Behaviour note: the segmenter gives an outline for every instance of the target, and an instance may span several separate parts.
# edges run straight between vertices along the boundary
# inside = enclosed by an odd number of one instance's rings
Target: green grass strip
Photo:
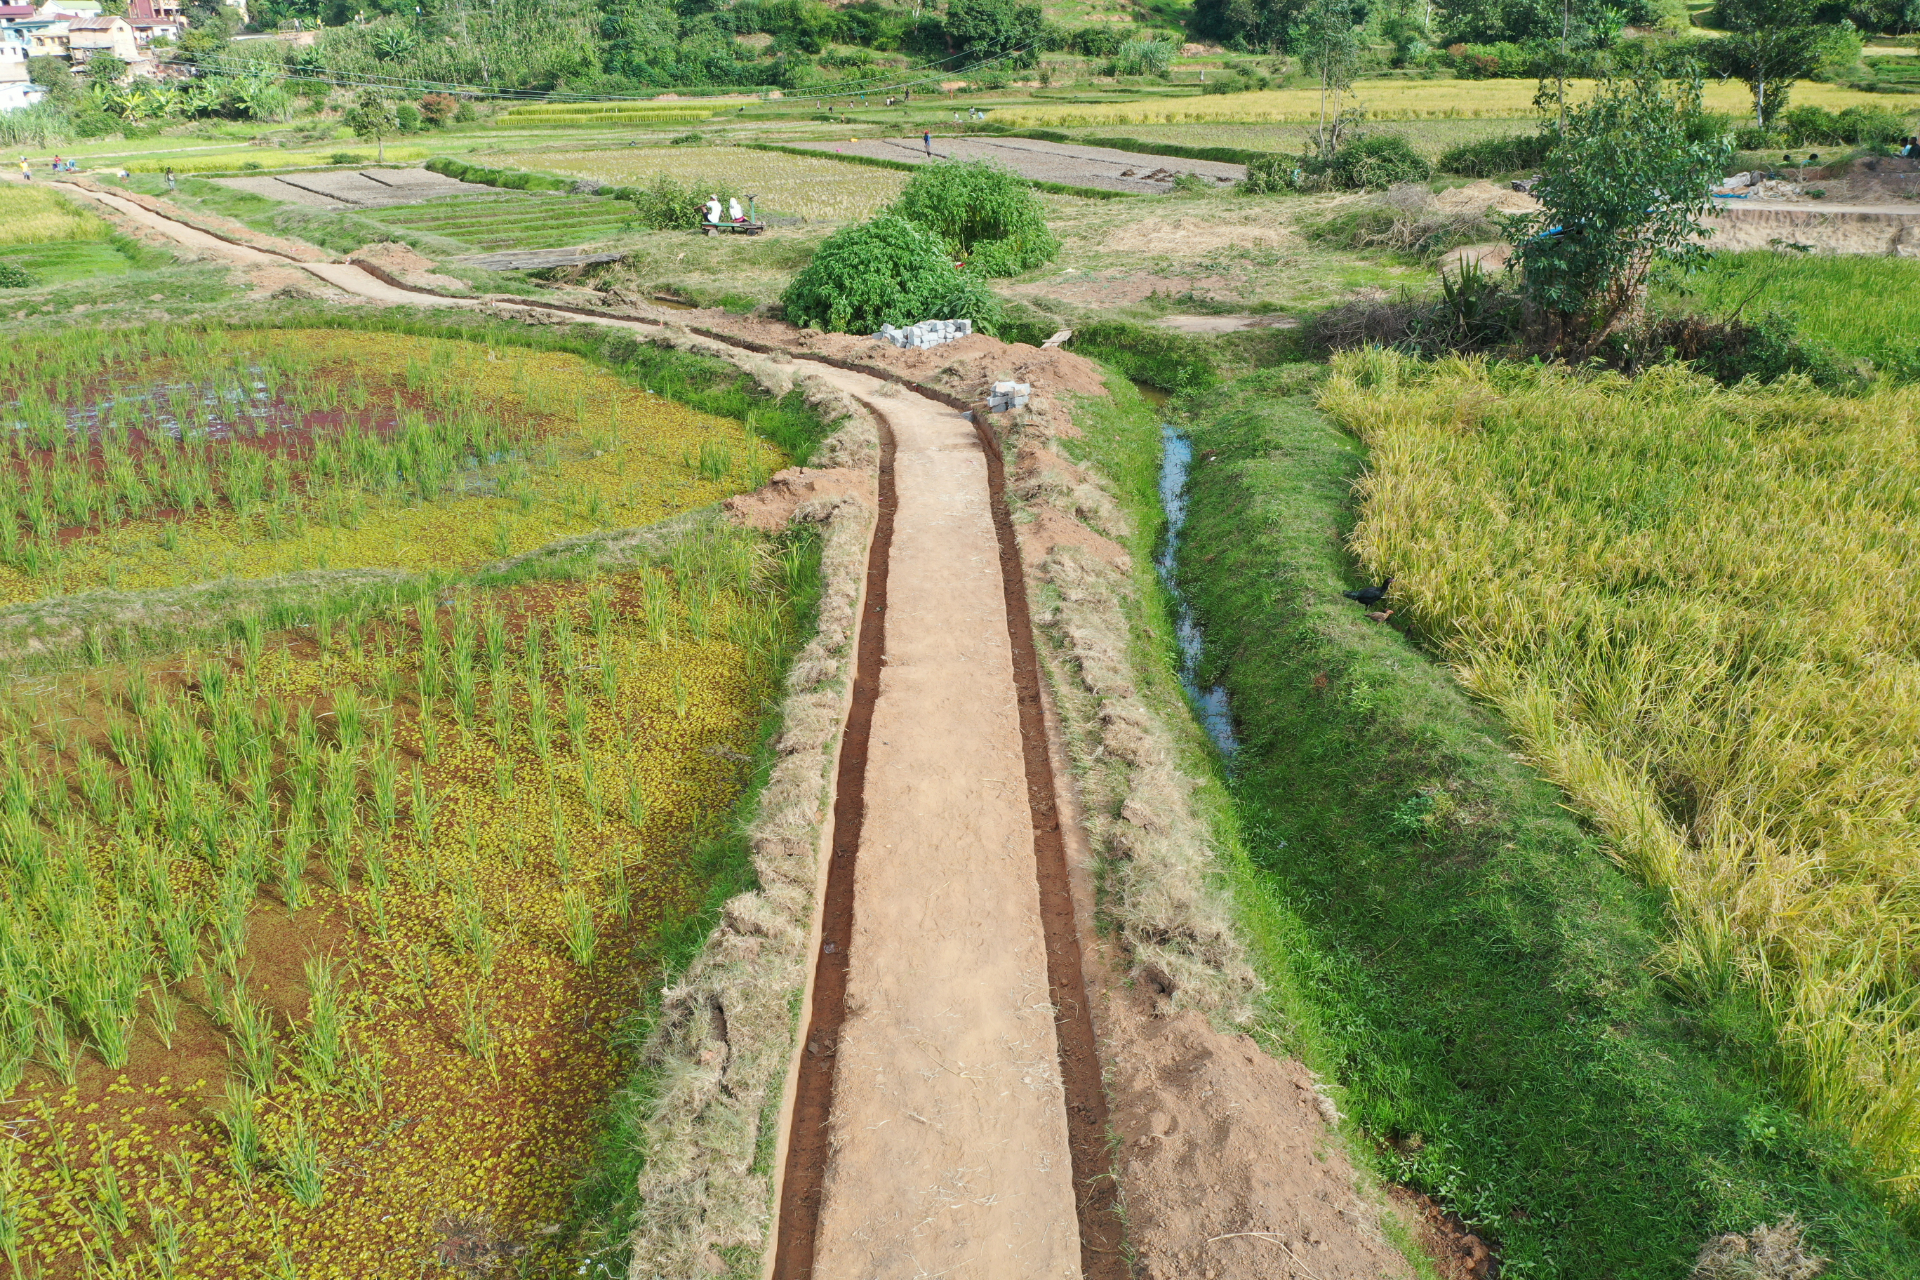
[[[1145,155],[1248,164],[1276,153],[1243,148],[1225,147],[1197,147],[1122,137],[1074,136],[1050,130],[1033,129],[1009,132],[999,135],[1066,144],[1095,146]]]
[[[744,148],[824,159],[852,164],[910,172],[917,170],[919,165],[909,162],[776,144],[743,142],[736,145]],[[1134,198],[1135,193],[1076,186],[1034,179],[1023,179],[1036,190],[1088,199],[1111,199]]]
[[[1856,1155],[1841,1136],[1810,1129],[1770,1079],[1770,1049],[1758,1018],[1737,1009],[1693,1010],[1667,997],[1653,971],[1664,930],[1660,898],[1619,871],[1550,787],[1515,759],[1501,726],[1399,630],[1370,622],[1340,591],[1357,585],[1342,538],[1352,522],[1351,485],[1366,467],[1360,447],[1296,395],[1287,369],[1255,374],[1193,399],[1191,521],[1179,569],[1208,637],[1206,680],[1225,684],[1242,737],[1233,786],[1248,855],[1238,896],[1242,919],[1298,1052],[1344,1087],[1344,1107],[1375,1142],[1380,1172],[1438,1195],[1500,1244],[1509,1276],[1598,1280],[1680,1280],[1710,1236],[1796,1216],[1836,1277],[1878,1280],[1920,1276],[1920,1252],[1858,1177]]]

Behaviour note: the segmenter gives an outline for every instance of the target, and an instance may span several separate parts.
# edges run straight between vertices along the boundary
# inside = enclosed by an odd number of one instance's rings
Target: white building
[[[0,26],[0,111],[10,111],[37,103],[46,91],[30,81],[27,63],[30,52],[29,42],[25,35],[7,26]]]

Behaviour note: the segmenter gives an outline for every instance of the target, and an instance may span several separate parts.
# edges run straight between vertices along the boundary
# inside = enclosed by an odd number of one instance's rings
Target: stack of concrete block
[[[970,319],[932,320],[920,322],[905,328],[897,328],[889,324],[883,325],[882,330],[871,336],[890,342],[898,348],[930,348],[968,336],[973,332]]]
[[[1003,412],[1027,406],[1031,391],[1030,384],[1002,381],[994,383],[990,393],[988,404],[989,409],[996,412]]]

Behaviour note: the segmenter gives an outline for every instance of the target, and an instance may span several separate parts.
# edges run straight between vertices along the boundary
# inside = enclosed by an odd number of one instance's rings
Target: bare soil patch
[[[737,523],[768,531],[784,528],[791,520],[795,511],[805,503],[831,499],[844,495],[864,496],[870,487],[870,479],[865,472],[846,468],[812,469],[798,466],[777,472],[761,490],[728,498],[723,505]]]

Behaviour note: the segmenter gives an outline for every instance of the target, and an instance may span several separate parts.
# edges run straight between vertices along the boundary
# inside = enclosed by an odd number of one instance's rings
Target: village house
[[[80,71],[96,56],[103,54],[114,56],[130,66],[147,60],[138,47],[132,25],[118,14],[74,18],[68,22],[68,39],[71,61],[76,72]]]
[[[181,6],[173,0],[130,0],[128,20],[133,28],[137,42],[143,46],[150,45],[156,37],[177,41],[188,25],[182,14]]]
[[[45,90],[31,82],[27,64],[30,45],[25,35],[7,26],[0,26],[0,111],[10,111],[36,103],[44,96]]]

